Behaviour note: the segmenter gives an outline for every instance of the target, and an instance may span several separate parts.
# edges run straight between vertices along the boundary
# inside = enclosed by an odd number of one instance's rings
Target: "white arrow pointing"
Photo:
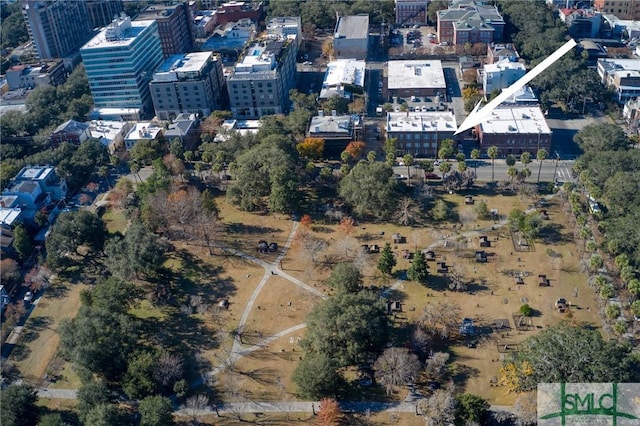
[[[571,50],[577,44],[575,40],[571,39],[570,40],[526,74],[517,81],[507,88],[503,90],[500,94],[481,109],[478,111],[479,103],[463,122],[454,134],[458,134],[474,127],[490,118],[492,111],[498,106],[517,92],[523,87]]]

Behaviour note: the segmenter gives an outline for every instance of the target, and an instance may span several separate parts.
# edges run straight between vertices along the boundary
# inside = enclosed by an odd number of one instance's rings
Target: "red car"
[[[425,173],[425,179],[432,179],[434,180],[441,179],[441,176],[435,173]]]

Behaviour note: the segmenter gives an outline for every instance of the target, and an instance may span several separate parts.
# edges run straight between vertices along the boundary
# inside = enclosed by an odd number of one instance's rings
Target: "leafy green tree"
[[[629,291],[632,295],[637,296],[640,294],[640,280],[636,278],[634,278],[629,281],[627,285]]]
[[[69,193],[73,193],[79,190],[91,177],[95,173],[98,166],[108,163],[109,160],[106,148],[99,140],[91,138],[85,141],[78,146],[69,157],[66,157],[58,163],[58,171],[67,178]]]
[[[320,353],[307,353],[302,359],[294,371],[292,378],[297,385],[300,396],[315,400],[329,396],[338,396],[341,390],[345,386],[345,381],[337,370],[337,366],[331,355]]]
[[[452,167],[451,164],[451,163],[444,161],[446,162],[442,162],[439,166],[439,170],[441,171],[443,178],[444,179],[449,172],[450,172]]]
[[[79,211],[61,213],[53,226],[45,243],[47,252],[47,263],[53,270],[60,270],[76,263],[91,261],[92,257],[102,250],[107,232],[104,222],[96,215],[86,210],[77,210]]]
[[[537,151],[536,157],[539,163],[539,169],[538,174],[537,181],[540,182],[540,177],[542,165],[544,160],[547,158],[548,154],[546,150],[547,149],[542,148]]]
[[[97,283],[92,289],[83,291],[82,296],[83,304],[90,307],[107,310],[125,314],[134,305],[137,298],[141,296],[139,289],[131,283],[120,280],[114,277],[110,277]]]
[[[411,185],[411,176],[410,169],[412,165],[413,167],[414,162],[414,158],[411,154],[407,154],[403,156],[403,160],[404,164],[407,168],[408,184]]]
[[[352,169],[350,173],[342,178],[339,188],[339,195],[346,201],[353,206],[354,212],[360,216],[372,215],[378,218],[387,218],[393,213],[396,196],[396,190],[397,186],[396,181],[393,177],[393,171],[391,167],[384,163],[369,163],[362,160]]]
[[[329,286],[336,289],[340,292],[351,293],[358,293],[362,288],[363,283],[361,274],[357,267],[351,263],[342,262],[335,265],[329,277],[326,282]]]
[[[438,158],[442,160],[447,160],[453,156],[456,152],[455,143],[452,139],[446,139],[441,142],[440,147],[438,150]]]
[[[492,182],[495,182],[494,175],[494,169],[495,159],[497,158],[498,154],[498,147],[496,146],[490,146],[487,150],[487,154],[492,161]]]
[[[292,174],[290,169],[283,167],[276,167],[270,172],[271,184],[271,191],[269,197],[269,207],[272,212],[289,213],[296,211],[300,203],[301,197],[298,189],[299,185],[299,181],[298,177]]]
[[[68,425],[64,420],[60,413],[48,413],[43,415],[38,423],[38,426],[66,426]]]
[[[78,412],[81,422],[86,424],[86,416],[96,406],[113,402],[115,397],[113,393],[108,388],[104,382],[100,380],[92,380],[83,384],[78,390],[77,396],[78,402]]]
[[[1,46],[3,49],[8,48],[15,48],[29,40],[29,37],[26,24],[19,4],[2,4],[2,11]]]
[[[474,166],[475,172],[477,175],[477,164],[481,154],[479,150],[475,148],[471,151],[470,155],[471,159],[475,160],[474,161]]]
[[[486,421],[486,417],[489,412],[490,406],[488,402],[484,398],[471,394],[463,394],[456,397],[456,424],[466,424],[481,423]]]
[[[107,256],[107,265],[111,273],[120,280],[127,281],[133,278],[149,277],[157,274],[161,269],[166,257],[164,247],[158,240],[157,236],[150,232],[141,222],[137,221],[130,226],[123,238],[116,237],[108,242],[105,248],[105,252]]]
[[[430,213],[433,219],[437,221],[442,221],[446,220],[450,217],[452,213],[450,208],[444,200],[438,199],[435,203],[433,208],[431,209]]]
[[[160,157],[161,153],[161,148],[160,144],[157,140],[153,139],[143,139],[137,141],[129,151],[131,159],[142,164],[151,164],[152,161]]]
[[[136,324],[132,318],[124,314],[81,306],[79,313],[75,318],[63,321],[58,330],[60,338],[60,350],[65,358],[72,361],[82,370],[102,376],[108,380],[117,380],[126,369],[127,360],[137,341],[138,333]]]
[[[87,414],[85,424],[95,426],[119,426],[127,423],[124,413],[114,404],[101,404],[92,408]]]
[[[637,380],[638,370],[638,362],[631,354],[631,346],[612,341],[605,341],[599,331],[583,325],[574,325],[564,322],[558,325],[546,328],[536,335],[528,338],[519,347],[518,353],[513,360],[506,362],[502,373],[510,371],[512,387],[520,392],[534,389],[539,382],[547,383],[622,382],[631,382]]]
[[[527,166],[531,161],[531,153],[530,153],[526,151],[521,154],[520,159],[521,163],[524,165],[525,169]]]
[[[21,225],[17,225],[14,230],[14,236],[13,247],[20,260],[25,260],[30,256],[33,251],[33,245],[31,237],[26,229]]]
[[[13,384],[4,389],[0,394],[0,423],[4,426],[35,426],[38,421],[38,408],[36,404],[38,397],[35,389],[28,385],[24,384]]]
[[[520,309],[519,310],[520,314],[526,317],[530,317],[532,314],[533,310],[530,305],[525,303],[526,304],[521,305]]]
[[[389,275],[393,272],[392,271],[396,264],[396,259],[392,251],[390,243],[386,243],[381,252],[377,267],[383,273]]]
[[[326,114],[331,114],[335,110],[339,116],[340,115],[347,114],[349,111],[348,107],[349,103],[347,99],[343,97],[338,95],[334,95],[322,103],[322,108]]]
[[[429,270],[428,265],[426,261],[425,256],[420,250],[417,250],[414,255],[413,260],[407,271],[407,276],[410,280],[415,281],[423,285],[427,284],[429,274]]]
[[[355,294],[343,293],[332,297],[315,306],[314,310],[307,316],[307,334],[302,346],[309,352],[323,354],[333,358],[339,367],[354,365],[363,361],[383,347],[389,334],[389,323],[386,314],[386,304],[375,294],[371,292],[360,292]]]
[[[582,149],[586,152],[606,151],[617,150],[625,150],[629,144],[629,140],[624,130],[615,124],[595,124],[589,125],[580,130],[574,137],[574,141],[579,144]]]
[[[511,154],[510,154],[508,155],[507,155],[505,160],[508,167],[514,167],[516,163],[516,159],[515,155]]]
[[[630,308],[631,312],[635,317],[639,317],[640,319],[640,300],[636,300],[631,304]]]
[[[138,400],[153,395],[157,389],[157,384],[154,380],[154,370],[157,359],[151,352],[145,351],[138,351],[129,358],[127,365],[127,370],[123,380],[123,388],[129,397]]]
[[[485,220],[489,219],[491,216],[490,211],[487,204],[484,200],[481,200],[475,204],[474,209],[475,212],[478,216],[478,218]]]
[[[173,408],[171,402],[168,398],[157,395],[144,398],[140,403],[138,410],[141,413],[140,426],[171,426],[175,424],[173,417]]]
[[[619,317],[621,313],[621,308],[617,305],[607,305],[606,309],[605,310],[605,315],[606,315],[608,319],[613,320]]]
[[[184,155],[185,153],[185,149],[183,144],[180,140],[179,138],[175,138],[171,140],[169,147],[169,152],[179,159],[185,159]]]

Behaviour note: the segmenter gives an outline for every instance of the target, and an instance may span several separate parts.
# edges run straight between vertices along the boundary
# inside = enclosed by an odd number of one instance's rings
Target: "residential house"
[[[630,129],[635,135],[640,127],[640,102],[638,98],[633,98],[635,99],[630,99],[625,102],[623,110],[623,116],[627,123]]]
[[[225,121],[221,124],[221,128],[216,135],[213,142],[222,142],[230,139],[231,135],[236,134],[242,135],[251,134],[256,134],[261,126],[260,120],[242,120],[230,119]]]
[[[68,188],[65,180],[58,176],[54,167],[48,166],[26,166],[19,171],[14,178],[12,182],[32,182],[36,183],[43,193],[48,193],[53,201],[57,201],[65,198],[67,194]]]
[[[96,120],[89,121],[89,129],[91,133],[91,137],[98,139],[102,145],[106,146],[111,154],[113,154],[120,149],[124,147],[124,139],[131,129],[134,123],[126,121]]]
[[[19,198],[14,195],[0,195],[0,227],[8,229],[12,229],[22,221],[22,210],[19,206]]]
[[[505,59],[496,63],[485,65],[483,69],[482,80],[484,94],[486,98],[495,90],[500,92],[514,83],[527,73],[524,64],[517,62],[512,62],[507,59]]]
[[[516,48],[513,44],[509,43],[492,43],[487,45],[487,63],[492,64],[507,59],[512,62],[519,62],[520,57]]]
[[[312,117],[307,134],[308,137],[321,138],[325,140],[325,146],[324,155],[328,158],[338,158],[340,154],[350,142],[356,140],[357,133],[361,128],[361,120],[359,116],[343,115],[337,115],[334,110],[331,115],[325,115],[321,110],[317,116]]]
[[[442,42],[449,43],[455,45],[462,45],[466,43],[476,43],[481,42],[487,44],[502,41],[505,23],[503,18],[498,11],[496,6],[492,6],[473,0],[461,0],[452,4],[448,9],[439,11],[437,15],[437,27],[438,39]]]
[[[319,97],[321,99],[327,99],[337,95],[344,98],[351,98],[353,92],[362,93],[364,88],[365,70],[365,61],[350,59],[340,59],[328,63]]]
[[[333,38],[333,50],[336,58],[341,59],[352,59],[366,60],[368,55],[369,33],[369,14],[361,14],[363,15],[340,16],[337,21]]]
[[[390,96],[406,97],[413,96],[432,96],[446,93],[446,83],[441,61],[437,60],[414,60],[400,61],[388,61],[388,91]]]
[[[139,140],[160,140],[163,136],[163,128],[158,125],[158,124],[150,122],[139,122],[134,124],[124,139],[125,150],[129,151]]]
[[[176,139],[180,141],[187,150],[192,150],[198,146],[200,141],[200,120],[196,114],[189,114],[183,113],[178,115],[164,132],[164,137],[170,142]]]
[[[388,112],[385,128],[387,138],[396,138],[396,155],[401,156],[409,153],[415,157],[437,157],[437,153],[441,142],[446,139],[454,139],[454,134],[457,129],[456,120],[454,114],[450,111],[443,112]]]
[[[495,108],[490,118],[476,127],[475,133],[483,153],[490,146],[498,147],[500,155],[507,155],[511,154],[518,155],[526,151],[535,156],[538,150],[543,148],[550,152],[552,132],[545,120],[543,112],[538,106],[512,106]]]
[[[597,63],[597,71],[602,83],[607,87],[615,90],[615,97],[618,103],[623,104],[628,100],[640,96],[640,59],[600,59]]]
[[[48,140],[55,146],[65,142],[71,143],[77,146],[91,137],[90,126],[86,123],[82,123],[74,120],[69,120],[59,126],[49,135]]]

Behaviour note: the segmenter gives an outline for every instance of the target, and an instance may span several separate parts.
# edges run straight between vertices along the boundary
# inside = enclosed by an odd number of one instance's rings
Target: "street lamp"
[[[553,180],[553,181],[555,185],[556,179],[556,175],[559,161],[560,157],[557,151],[555,151],[556,157],[556,164],[555,164]]]

